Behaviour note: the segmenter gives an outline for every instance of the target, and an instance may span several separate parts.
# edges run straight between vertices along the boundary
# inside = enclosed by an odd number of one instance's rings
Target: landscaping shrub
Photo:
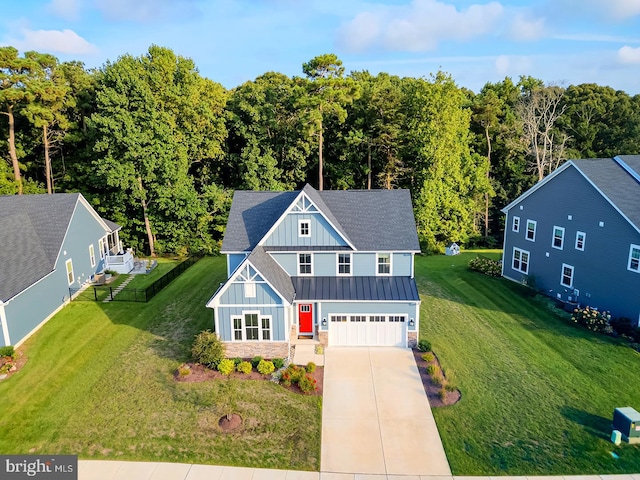
[[[199,363],[204,365],[210,368],[215,369],[219,363],[224,357],[225,353],[225,349],[217,334],[210,331],[209,329],[196,335],[191,351],[194,360]]]
[[[251,373],[252,369],[252,366],[250,362],[246,361],[241,361],[236,367],[237,371],[241,373],[247,374]]]
[[[298,382],[298,386],[303,393],[308,394],[315,392],[317,389],[316,380],[308,375],[303,375]]]
[[[290,371],[286,370],[285,370],[282,374],[280,378],[280,384],[285,387],[290,387],[292,383]]]
[[[443,370],[443,375],[445,379],[445,382],[444,387],[449,391],[457,390],[455,389],[457,388],[455,384],[456,378],[455,372],[454,371],[450,369],[445,369],[447,370]]]
[[[438,391],[438,395],[440,399],[440,400],[444,402],[446,400],[447,390],[447,389],[443,387]]]
[[[612,333],[613,330],[610,324],[611,315],[606,311],[599,311],[588,307],[574,309],[571,319],[573,322],[584,326],[588,329],[597,332]]]
[[[5,347],[0,347],[0,357],[9,357],[13,358],[15,351],[13,346],[3,346]]]
[[[440,369],[430,376],[433,383],[443,388],[447,387],[446,386],[446,379]]]
[[[438,365],[432,364],[427,366],[427,372],[430,376],[434,376],[436,374],[440,374],[442,373],[440,368]]]
[[[315,350],[314,349],[315,354],[319,355],[323,355],[324,351],[324,348],[320,345],[316,345]]]
[[[611,319],[610,324],[614,331],[619,334],[630,338],[635,341],[640,341],[640,328],[636,327],[636,324],[637,323],[626,317],[621,317],[619,318]]]
[[[283,367],[285,362],[284,359],[280,358],[273,358],[272,361],[276,370],[278,370]]]
[[[422,339],[421,341],[420,339],[417,345],[419,351],[424,352],[428,352],[432,350],[432,346],[430,342],[426,340]]]
[[[191,370],[189,366],[185,365],[181,365],[178,369],[178,374],[181,376],[186,376],[190,374],[191,372]]]
[[[268,375],[274,372],[275,368],[273,362],[266,360],[262,359],[258,364],[257,369],[259,373],[264,375]]]
[[[306,371],[307,373],[311,373],[315,372],[316,368],[316,364],[313,362],[308,362],[308,363],[306,366]]]
[[[429,362],[429,363],[434,361],[435,357],[433,353],[431,352],[427,352],[423,354],[421,356],[424,361]]]
[[[235,369],[235,364],[233,360],[231,359],[223,359],[219,363],[218,362],[217,369],[221,374],[226,375],[230,375]]]
[[[233,358],[234,365],[237,367],[242,361],[243,363],[243,359],[239,357],[234,357],[236,358]]]
[[[470,261],[468,265],[471,270],[477,271],[486,275],[490,276],[499,277],[501,276],[502,266],[501,262],[484,257],[478,256]]]
[[[288,367],[287,371],[289,372],[292,383],[296,383],[304,376],[305,372],[305,370],[293,364]]]
[[[257,368],[258,364],[263,360],[263,357],[261,356],[256,356],[252,358],[251,363],[253,367],[253,368]]]

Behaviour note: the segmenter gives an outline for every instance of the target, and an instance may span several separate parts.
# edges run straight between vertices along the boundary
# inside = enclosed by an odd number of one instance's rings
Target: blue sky
[[[193,59],[202,75],[231,88],[269,71],[302,76],[301,64],[322,53],[336,53],[348,71],[367,70],[374,74],[382,71],[402,76],[426,76],[440,69],[451,74],[458,84],[477,91],[488,81],[499,81],[506,76],[532,75],[549,83],[575,84],[593,82],[636,94],[640,94],[640,0],[549,0],[543,1],[419,0],[13,0],[3,2],[0,20],[0,45],[13,45],[22,52],[30,50],[52,53],[62,60],[82,60],[87,67],[98,67],[126,53],[141,55],[153,44],[169,47],[179,54]]]

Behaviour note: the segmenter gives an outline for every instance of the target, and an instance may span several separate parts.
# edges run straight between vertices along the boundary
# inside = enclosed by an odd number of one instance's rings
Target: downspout
[[[5,346],[10,346],[11,344],[6,315],[5,308],[4,308],[7,304],[0,300],[0,324],[2,328],[3,341]]]

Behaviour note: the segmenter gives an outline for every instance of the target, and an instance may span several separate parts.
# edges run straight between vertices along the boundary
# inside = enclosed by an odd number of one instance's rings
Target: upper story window
[[[95,256],[94,245],[92,244],[88,246],[90,247],[89,248],[90,264],[92,268],[96,266],[96,260]]]
[[[377,275],[391,275],[391,253],[377,253]]]
[[[584,251],[585,248],[586,234],[587,233],[578,231],[576,234],[575,249],[579,250]]]
[[[512,231],[515,232],[519,232],[520,221],[520,217],[516,216],[514,216],[512,220]]]
[[[300,253],[298,256],[298,269],[299,275],[312,275],[312,253]]]
[[[513,269],[522,273],[528,274],[529,257],[530,253],[527,251],[514,247],[513,252],[513,261],[512,265]]]
[[[311,236],[310,229],[310,220],[306,219],[300,219],[299,222],[299,237],[309,237]]]
[[[337,271],[338,275],[351,275],[351,261],[352,257],[350,253],[338,253],[338,260]]]
[[[567,264],[563,264],[562,266],[561,285],[571,288],[573,287],[574,267]]]
[[[527,220],[527,224],[526,239],[531,241],[535,241],[536,229],[537,222],[532,220]]]
[[[638,245],[631,244],[628,262],[628,270],[636,272],[640,272],[640,246]]]
[[[563,249],[564,237],[565,232],[565,228],[556,226],[554,226],[553,229],[553,234],[552,247],[558,249]]]

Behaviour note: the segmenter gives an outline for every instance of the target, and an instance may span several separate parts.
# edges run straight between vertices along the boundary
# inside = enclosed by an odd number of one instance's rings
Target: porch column
[[[6,304],[0,300],[0,324],[2,328],[2,333],[3,337],[4,345],[7,346],[11,345],[11,342],[9,334],[6,315],[5,308],[4,308]]]

